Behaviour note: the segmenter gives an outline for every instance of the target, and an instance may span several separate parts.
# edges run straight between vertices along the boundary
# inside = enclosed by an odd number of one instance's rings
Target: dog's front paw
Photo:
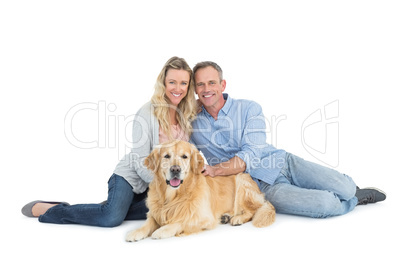
[[[161,239],[173,237],[175,234],[168,232],[169,231],[162,228],[161,228],[157,230],[152,234],[151,238],[154,239]]]
[[[180,224],[168,224],[170,225],[166,225],[154,231],[151,236],[153,240],[154,239],[161,239],[168,238],[172,237],[181,233]]]
[[[239,226],[243,224],[244,222],[243,218],[240,216],[235,216],[231,218],[230,221],[231,225],[234,226]]]
[[[136,242],[145,238],[149,235],[140,229],[129,232],[126,236],[126,241],[129,242]]]

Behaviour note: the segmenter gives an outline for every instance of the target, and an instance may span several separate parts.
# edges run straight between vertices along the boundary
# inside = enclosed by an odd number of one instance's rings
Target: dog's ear
[[[144,164],[146,167],[154,172],[155,172],[159,165],[159,161],[160,157],[158,157],[160,149],[158,148],[154,148],[151,153],[145,158],[144,163]]]
[[[194,173],[197,174],[201,174],[202,171],[204,167],[204,160],[203,158],[197,149],[194,147],[191,152],[192,152],[191,157],[191,168],[192,168]]]

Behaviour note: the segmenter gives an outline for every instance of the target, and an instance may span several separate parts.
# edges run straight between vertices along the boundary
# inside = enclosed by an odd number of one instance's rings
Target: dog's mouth
[[[183,180],[178,179],[180,178],[175,177],[169,180],[166,180],[166,183],[172,187],[175,188],[179,187],[183,182]]]

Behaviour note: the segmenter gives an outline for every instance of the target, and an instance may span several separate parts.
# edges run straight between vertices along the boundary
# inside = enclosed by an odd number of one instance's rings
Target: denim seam
[[[111,196],[108,191],[108,198],[106,204],[108,204],[108,206],[102,205],[101,208],[102,213],[104,213],[111,209],[108,203],[112,203],[115,198],[115,196],[117,193],[117,191],[116,190],[112,190],[113,194]],[[115,189],[117,181],[116,176],[114,173],[110,179],[109,178],[108,185],[111,180],[114,180],[113,186]],[[110,190],[112,189],[108,188],[110,192]]]
[[[308,214],[313,218],[326,218],[332,216],[329,214],[317,213],[315,212],[303,210],[297,210],[287,209],[287,213],[285,214],[301,215],[301,213],[304,214]]]

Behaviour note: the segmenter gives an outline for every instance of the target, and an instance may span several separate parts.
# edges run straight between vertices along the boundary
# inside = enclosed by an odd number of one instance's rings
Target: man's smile
[[[216,94],[207,93],[205,94],[203,94],[202,97],[207,98],[209,98],[215,95]]]

